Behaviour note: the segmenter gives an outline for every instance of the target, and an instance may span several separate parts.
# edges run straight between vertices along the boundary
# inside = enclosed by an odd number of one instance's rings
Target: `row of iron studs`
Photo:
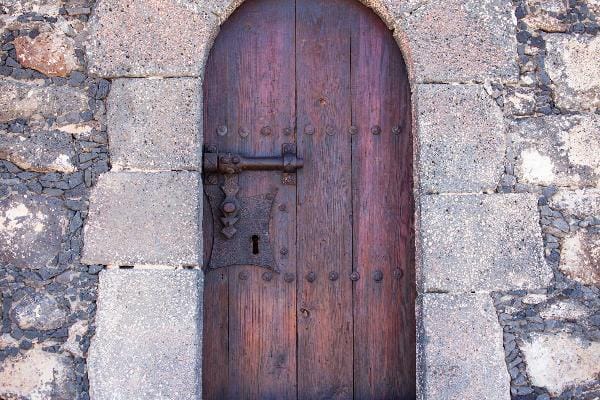
[[[379,282],[383,280],[383,272],[380,270],[375,270],[372,274],[373,281]],[[305,279],[310,283],[314,282],[317,277],[316,273],[311,271],[305,275]],[[262,274],[262,279],[265,281],[270,281],[274,278],[274,273],[270,271],[267,271]],[[284,281],[290,283],[295,280],[295,274],[291,273],[284,273],[283,277]],[[336,281],[339,277],[339,272],[331,271],[328,275],[330,281]],[[392,274],[394,278],[399,279],[404,275],[400,268],[396,268]],[[237,277],[241,280],[246,280],[250,277],[247,271],[240,271]],[[360,279],[360,275],[356,270],[349,275],[349,278],[353,281],[357,281]]]
[[[226,125],[221,125],[216,129],[218,136],[226,136],[229,131]],[[309,124],[305,126],[303,133],[306,135],[313,135],[316,131],[314,126]],[[260,131],[261,135],[268,136],[272,134],[273,130],[270,126],[263,126]],[[379,135],[383,132],[379,125],[375,125],[371,127],[370,132],[374,135]],[[250,133],[248,129],[241,127],[238,131],[239,136],[246,139]],[[330,136],[335,135],[335,128],[328,124],[325,128],[325,133]],[[348,133],[355,136],[358,132],[358,128],[353,125],[348,128]],[[392,128],[392,133],[398,136],[401,132],[401,125],[397,125]],[[283,130],[284,136],[290,136],[293,132],[293,128],[288,127]]]

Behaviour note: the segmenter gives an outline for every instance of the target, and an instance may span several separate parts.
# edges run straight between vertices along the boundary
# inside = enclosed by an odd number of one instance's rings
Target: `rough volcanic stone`
[[[0,370],[0,399],[18,399],[39,400],[43,399],[62,400],[71,400],[76,398],[76,380],[72,358],[62,354],[46,352],[41,349],[42,345],[38,345],[27,351],[5,359]]]
[[[65,324],[67,320],[68,312],[55,298],[46,293],[35,293],[24,296],[15,303],[11,311],[11,318],[21,329],[28,330],[50,330],[59,328]]]
[[[10,161],[23,169],[39,172],[56,172],[71,173],[76,170],[74,163],[75,151],[73,143],[73,139],[71,135],[57,130],[51,131],[37,131],[26,133],[11,133],[0,130],[0,157]]]
[[[578,230],[573,234],[565,238],[562,244],[562,248],[559,269],[569,277],[574,280],[587,285],[591,285],[600,286],[600,232],[596,232],[583,230]]]
[[[511,116],[521,116],[530,115],[534,113],[536,105],[535,97],[535,88],[529,87],[518,87],[520,86],[512,87],[507,87],[507,92],[504,98],[504,109],[507,114]]]
[[[7,10],[6,15],[17,15],[27,13],[35,13],[45,15],[58,15],[60,9],[64,0],[3,0],[2,4]]]
[[[114,399],[198,399],[201,393],[200,382],[202,303],[202,272],[198,270],[105,270],[100,273],[98,305],[96,317],[96,333],[92,340],[88,360],[91,398],[95,400]]]
[[[399,25],[394,32],[399,42],[404,44],[410,70],[417,82],[483,82],[490,79],[503,79],[516,81],[518,73],[515,28],[516,23],[511,2],[507,0],[447,0],[426,2],[400,21]]]
[[[60,251],[61,242],[67,230],[68,222],[68,215],[60,200],[50,197],[35,195],[12,194],[0,200],[0,263],[8,263],[21,268],[39,269],[45,266],[55,264],[56,258]]]
[[[535,334],[520,347],[525,357],[527,371],[533,385],[545,388],[554,396],[558,395],[569,386],[597,382],[597,378],[600,373],[600,342],[589,342],[565,333],[546,333],[542,334]]]
[[[425,291],[467,292],[472,291],[488,291],[546,287],[553,274],[542,258],[542,241],[537,208],[537,196],[532,194],[493,194],[491,195],[430,195],[421,197],[422,272]]]
[[[543,307],[540,312],[540,317],[547,319],[556,319],[576,321],[587,316],[589,313],[587,308],[579,302],[575,300],[568,299],[566,300],[561,300]]]
[[[510,124],[509,131],[512,152],[515,156],[515,174],[520,183],[574,187],[591,185],[595,186],[600,180],[600,115],[587,114],[585,115],[535,117],[516,120]]]
[[[170,0],[101,0],[96,5],[95,12],[89,24],[89,41],[87,47],[90,73],[105,77],[146,76],[202,76],[202,65],[207,57],[209,48],[218,30],[218,17],[206,9],[201,2]]]
[[[110,172],[101,176],[91,195],[88,221],[84,233],[84,243],[83,262],[87,264],[131,265],[138,264],[199,265],[198,245],[200,240],[198,226],[200,212],[199,193],[199,174],[190,172],[167,172],[153,173],[131,172]]]
[[[567,3],[563,0],[527,0],[527,4],[529,8],[529,13],[522,20],[527,24],[530,30],[541,30],[545,32],[566,32],[569,26],[565,21],[558,18],[558,15],[567,13]]]
[[[552,196],[549,202],[550,207],[561,210],[563,214],[576,216],[582,219],[595,216],[600,218],[600,189],[590,188],[584,188],[586,189],[570,190],[560,190]]]
[[[554,98],[556,105],[561,109],[574,111],[583,110],[596,110],[600,108],[600,62],[600,36],[556,34],[550,34],[545,36],[547,51],[547,56],[545,63],[547,71],[555,87]]]
[[[199,143],[200,109],[200,83],[198,78],[171,78],[167,79],[118,79],[113,81],[108,99],[107,119],[113,170],[127,168],[156,170],[161,169],[198,169],[200,160]]]
[[[428,400],[445,400],[450,399],[473,400],[510,400],[509,378],[504,357],[502,329],[498,321],[492,300],[488,294],[464,294],[459,295],[441,294],[423,294],[422,321],[423,327],[422,338],[422,396]]]
[[[35,114],[39,114],[45,117],[57,117],[72,112],[82,112],[88,110],[88,99],[85,92],[81,89],[68,86],[43,86],[42,82],[34,81],[23,81],[7,80],[0,80],[0,122],[5,122],[20,118],[28,119]]]
[[[417,85],[417,132],[419,144],[419,166],[421,188],[427,193],[450,192],[471,192],[492,191],[496,187],[504,169],[505,141],[505,126],[501,110],[480,85]]]
[[[23,67],[33,69],[49,76],[60,76],[65,77],[72,71],[78,68],[79,64],[75,55],[74,40],[68,37],[63,33],[59,31],[52,32],[44,32],[32,39],[28,36],[20,36],[13,41],[16,51],[17,59]]]

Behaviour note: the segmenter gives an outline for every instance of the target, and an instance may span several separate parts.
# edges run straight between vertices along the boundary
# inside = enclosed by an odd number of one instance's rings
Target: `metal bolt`
[[[374,280],[378,282],[382,280],[383,278],[383,272],[380,270],[375,270],[372,275]]]
[[[285,273],[284,276],[284,281],[288,283],[290,283],[294,281],[295,279],[295,275],[292,273]]]
[[[360,279],[360,275],[358,271],[353,271],[350,275],[350,279],[353,281],[358,281]]]
[[[327,135],[331,136],[335,134],[335,128],[331,125],[327,125],[325,131]]]
[[[307,281],[312,283],[313,282],[316,280],[316,275],[315,273],[311,271],[312,272],[307,273],[305,277],[305,278]]]
[[[280,254],[285,256],[286,255],[288,254],[288,249],[286,247],[282,247],[280,250]]]
[[[315,129],[314,126],[310,125],[306,125],[304,129],[304,133],[307,135],[313,135],[315,133]]]
[[[273,276],[273,273],[269,271],[262,273],[262,279],[267,282],[272,280]]]
[[[401,132],[401,125],[397,125],[392,128],[392,133],[396,135],[399,135]]]
[[[336,281],[339,277],[339,276],[338,272],[334,271],[331,271],[329,274],[329,279],[332,281]]]
[[[371,132],[373,135],[377,135],[381,134],[381,130],[380,126],[376,125],[371,128]]]
[[[289,127],[287,128],[285,128],[283,132],[285,136],[289,136],[293,134],[293,128]]]
[[[356,126],[352,125],[351,127],[350,125],[349,131],[348,129],[349,134],[354,135],[358,133],[358,128]]]
[[[260,132],[262,135],[267,136],[271,134],[272,132],[272,130],[270,126],[266,126],[262,128]]]
[[[402,278],[403,274],[403,271],[399,268],[395,268],[393,272],[393,277],[397,279],[398,279]]]
[[[237,156],[233,156],[232,161],[233,164],[239,164],[241,160],[239,156],[235,155]]]
[[[245,127],[240,127],[238,131],[240,137],[245,138],[247,138],[249,136],[249,132],[248,129],[244,128]]]
[[[300,312],[303,317],[306,318],[310,316],[310,313],[308,309],[304,308],[300,308]]]
[[[227,126],[223,125],[217,128],[217,134],[220,136],[225,136],[227,134],[228,130]]]
[[[215,145],[205,145],[205,151],[209,153],[216,153],[217,151],[217,146]]]
[[[244,271],[240,271],[238,275],[239,279],[243,281],[243,280],[247,280],[249,276],[248,273],[249,272]]]
[[[286,212],[287,211],[287,207],[285,203],[284,205],[283,203],[279,205],[279,210],[283,212]]]
[[[223,211],[227,213],[232,213],[236,210],[236,206],[235,204],[231,202],[226,202],[228,203],[223,204]]]

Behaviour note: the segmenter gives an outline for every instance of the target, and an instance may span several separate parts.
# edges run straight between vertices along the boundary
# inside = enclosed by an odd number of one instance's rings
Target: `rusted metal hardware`
[[[383,272],[380,270],[374,270],[372,274],[374,281],[378,282],[383,280]]]
[[[296,157],[296,144],[288,143],[282,144],[282,156],[278,157],[246,157],[238,154],[213,152],[205,151],[203,161],[203,171],[209,174],[213,173],[228,174],[237,174],[243,171],[281,171],[285,173],[293,173],[304,166],[303,159]]]
[[[358,281],[360,279],[360,275],[358,271],[353,271],[350,275],[350,279],[353,281]]]

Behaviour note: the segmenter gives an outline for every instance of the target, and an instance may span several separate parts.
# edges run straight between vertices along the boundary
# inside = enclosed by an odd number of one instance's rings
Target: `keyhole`
[[[256,255],[257,254],[259,254],[259,236],[255,235],[253,235],[252,238],[252,253]]]

